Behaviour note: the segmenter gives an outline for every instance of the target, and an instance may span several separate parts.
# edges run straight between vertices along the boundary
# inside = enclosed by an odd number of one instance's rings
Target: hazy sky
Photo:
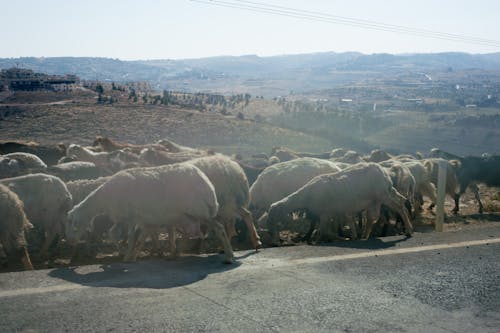
[[[93,56],[126,59],[172,59],[227,55],[257,54],[261,56],[329,51],[357,51],[365,53],[402,53],[456,51],[475,53],[499,52],[500,48],[491,47],[369,30],[341,25],[219,7],[185,0],[14,0],[0,0],[0,57],[40,56]],[[500,41],[500,0],[275,0],[253,0],[277,5],[392,24],[484,38]]]

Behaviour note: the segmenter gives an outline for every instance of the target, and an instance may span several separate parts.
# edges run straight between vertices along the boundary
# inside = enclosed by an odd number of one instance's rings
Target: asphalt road
[[[498,222],[464,232],[416,233],[413,238],[395,237],[355,242],[341,242],[319,246],[300,246],[265,249],[258,252],[237,252],[238,260],[234,265],[223,265],[221,256],[185,257],[175,261],[157,259],[128,264],[97,265],[0,274],[0,332],[274,332],[500,332],[500,226]]]

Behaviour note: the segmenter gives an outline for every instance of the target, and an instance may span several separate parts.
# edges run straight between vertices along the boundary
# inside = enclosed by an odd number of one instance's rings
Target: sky
[[[314,21],[223,7],[186,0],[33,0],[0,0],[0,57],[28,57],[81,56],[118,58],[123,60],[196,58],[225,55],[244,55],[253,54],[264,56],[332,51],[336,52],[355,51],[365,53],[423,53],[452,51],[474,53],[500,52],[500,47],[495,47],[373,30],[325,22]],[[496,45],[500,45],[500,1],[496,0],[270,0],[253,0],[262,3],[402,26],[483,38],[499,41]]]

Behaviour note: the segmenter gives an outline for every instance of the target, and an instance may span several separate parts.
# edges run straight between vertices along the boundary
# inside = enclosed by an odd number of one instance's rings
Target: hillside
[[[249,154],[261,152],[269,152],[274,145],[284,145],[297,150],[320,152],[333,148],[327,139],[250,120],[239,119],[233,116],[225,116],[208,112],[203,113],[195,110],[168,106],[136,104],[123,102],[110,105],[95,104],[95,96],[78,94],[73,96],[73,100],[49,103],[16,104],[0,104],[0,140],[10,140],[37,141],[43,143],[71,143],[90,144],[97,135],[103,135],[118,140],[136,143],[149,143],[168,137],[181,144],[212,149],[229,154],[236,153]],[[32,93],[40,96],[46,94]],[[22,98],[27,98],[25,93]],[[34,101],[33,95],[30,100]]]
[[[302,92],[325,89],[360,81],[379,79],[388,75],[392,76],[403,73],[437,72],[473,70],[477,71],[496,72],[500,71],[500,53],[484,54],[448,53],[426,54],[375,54],[369,55],[353,52],[339,53],[328,52],[322,53],[260,57],[253,55],[216,57],[196,59],[123,61],[118,59],[75,57],[33,58],[0,58],[0,68],[19,66],[50,74],[74,74],[85,80],[94,80],[122,82],[135,81],[149,81],[155,88],[193,92],[202,91],[225,93],[248,93],[272,97],[287,94],[291,91]]]

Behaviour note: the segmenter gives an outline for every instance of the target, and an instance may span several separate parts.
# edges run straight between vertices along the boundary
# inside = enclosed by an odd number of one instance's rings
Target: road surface
[[[264,249],[259,252],[237,252],[237,264],[223,265],[221,255],[183,257],[176,261],[156,259],[126,264],[97,265],[0,274],[0,332],[289,332],[500,332],[500,224],[496,222],[466,232],[420,233],[409,239],[399,236],[355,242],[340,242],[319,246],[299,246]]]

